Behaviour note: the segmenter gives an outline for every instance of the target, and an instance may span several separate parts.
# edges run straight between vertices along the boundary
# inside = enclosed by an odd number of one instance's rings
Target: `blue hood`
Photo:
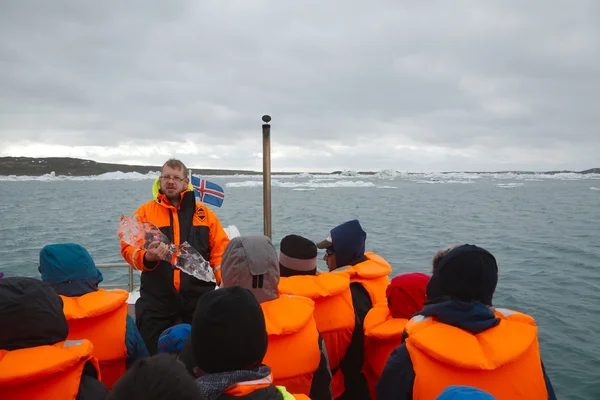
[[[486,392],[476,388],[465,386],[448,386],[435,400],[497,400],[492,395]]]
[[[41,274],[42,280],[50,284],[58,294],[71,297],[79,296],[98,290],[98,284],[103,281],[103,277],[100,271],[96,267],[94,262],[88,251],[80,245],[72,243],[67,243],[63,244],[54,244],[45,246],[40,252],[40,264],[38,269]]]
[[[449,301],[440,303],[427,305],[417,314],[424,316],[434,316],[439,322],[460,328],[474,334],[482,332],[499,324],[501,319],[495,317],[494,313],[490,308],[479,302],[474,302]]]
[[[348,221],[332,229],[330,233],[331,235],[331,239],[336,258],[336,266],[341,267],[349,265],[353,265],[366,260],[365,253],[366,232],[362,228],[358,220],[354,220]]]
[[[171,327],[162,332],[158,340],[158,349],[159,353],[171,353],[180,354],[185,343],[191,333],[191,325],[183,323]]]

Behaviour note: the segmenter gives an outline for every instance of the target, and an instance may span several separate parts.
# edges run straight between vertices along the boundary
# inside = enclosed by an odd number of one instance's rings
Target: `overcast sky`
[[[0,156],[72,156],[107,162],[159,164],[172,155],[195,167],[261,169],[261,115],[272,114],[272,170],[392,169],[418,171],[526,169],[583,169],[600,166],[600,1],[510,0],[385,1],[151,0],[68,1],[22,0],[0,2]]]

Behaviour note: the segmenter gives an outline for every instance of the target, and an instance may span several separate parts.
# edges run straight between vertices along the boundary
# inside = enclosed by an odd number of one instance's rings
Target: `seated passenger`
[[[128,306],[128,292],[124,290],[106,290],[97,288],[103,278],[88,251],[78,244],[67,243],[46,245],[40,252],[40,263],[39,270],[42,280],[50,284],[61,297],[64,304],[63,310],[69,325],[69,340],[88,339],[94,344],[94,356],[99,360],[103,383],[110,389],[112,385],[125,371],[127,366],[137,359],[150,356],[132,317],[127,314]]]
[[[188,374],[185,368],[174,356],[166,354],[161,354],[137,361],[115,384],[106,400],[161,400],[166,399],[189,400],[198,400],[203,399],[194,379]]]
[[[493,254],[477,246],[466,244],[439,252],[433,259],[433,274],[427,286],[427,305],[406,324],[403,343],[391,353],[377,386],[377,396],[378,400],[425,399],[435,399],[447,387],[453,385],[465,385],[487,391],[499,400],[525,399],[552,399],[556,398],[541,361],[536,325],[532,317],[515,311],[492,307],[492,300],[498,278],[498,267]]]
[[[222,260],[222,284],[224,288],[238,286],[250,289],[260,304],[264,314],[268,336],[268,346],[264,361],[272,370],[275,385],[285,386],[291,393],[305,394],[313,399],[331,399],[331,376],[324,342],[319,334],[314,317],[314,301],[308,298],[296,296],[278,295],[279,268],[276,250],[267,236],[243,236],[232,239],[224,252]],[[188,340],[180,356],[190,370],[190,364],[199,362],[189,355]]]
[[[375,386],[380,377],[388,358],[393,350],[401,344],[401,339],[405,325],[412,316],[422,309],[426,298],[426,288],[430,276],[420,273],[408,273],[394,277],[386,290],[387,304],[379,304],[372,308],[367,315],[364,322],[365,338],[364,361],[364,370],[372,400],[376,398]]]
[[[358,220],[350,220],[332,229],[328,238],[317,243],[317,247],[326,250],[324,258],[330,271],[348,274],[351,280],[352,295],[361,323],[369,309],[374,305],[380,303],[386,303],[385,291],[390,282],[389,275],[392,271],[390,264],[380,256],[372,252],[365,252],[367,234],[362,228]]]
[[[346,393],[343,399],[356,398],[364,398],[368,396],[365,379],[361,372],[362,366],[362,345],[360,333],[354,334],[356,322],[350,288],[350,277],[344,274],[317,273],[317,248],[314,242],[301,236],[295,235],[288,235],[282,239],[280,246],[279,265],[281,278],[278,286],[280,294],[296,295],[311,298],[315,303],[315,317],[317,328],[325,341],[329,363],[332,373],[332,390],[333,396],[336,400]]]
[[[273,400],[309,399],[304,395],[290,395],[284,386],[274,386],[271,368],[262,363],[267,351],[268,341],[264,316],[260,305],[250,290],[236,286],[207,293],[201,297],[194,315],[191,339],[191,344],[197,364],[196,373],[198,377],[196,381],[201,393],[201,398],[210,400],[239,398]]]
[[[16,277],[7,277],[0,280],[0,399],[71,399],[104,400],[109,390],[98,380],[99,374],[98,362],[92,354],[94,345],[86,339],[74,341],[66,340],[69,328],[63,312],[63,304],[61,299],[51,287],[37,279]]]

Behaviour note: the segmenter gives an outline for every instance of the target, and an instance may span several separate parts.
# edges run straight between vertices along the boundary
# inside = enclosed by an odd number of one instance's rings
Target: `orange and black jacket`
[[[220,282],[220,267],[222,255],[229,241],[228,237],[216,215],[206,205],[197,203],[193,191],[187,190],[181,193],[180,206],[176,209],[162,193],[157,193],[155,199],[143,204],[136,212],[139,221],[153,223],[166,235],[173,244],[178,245],[186,241],[202,255],[205,259],[209,260],[218,282]],[[211,287],[215,288],[215,283],[202,281],[175,268],[165,261],[157,263],[149,263],[144,260],[145,250],[121,242],[121,253],[124,259],[135,269],[142,271],[141,280],[141,295],[153,297],[164,302],[178,294],[194,303],[201,294]]]

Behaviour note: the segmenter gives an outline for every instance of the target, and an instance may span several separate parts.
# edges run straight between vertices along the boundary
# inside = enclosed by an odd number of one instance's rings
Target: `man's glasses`
[[[327,248],[325,252],[327,256],[331,256],[335,254],[334,253],[332,250],[328,249]]]
[[[172,179],[173,180],[179,182],[181,182],[185,180],[185,178],[183,178],[176,176],[160,176],[160,179],[163,181],[168,181]]]

